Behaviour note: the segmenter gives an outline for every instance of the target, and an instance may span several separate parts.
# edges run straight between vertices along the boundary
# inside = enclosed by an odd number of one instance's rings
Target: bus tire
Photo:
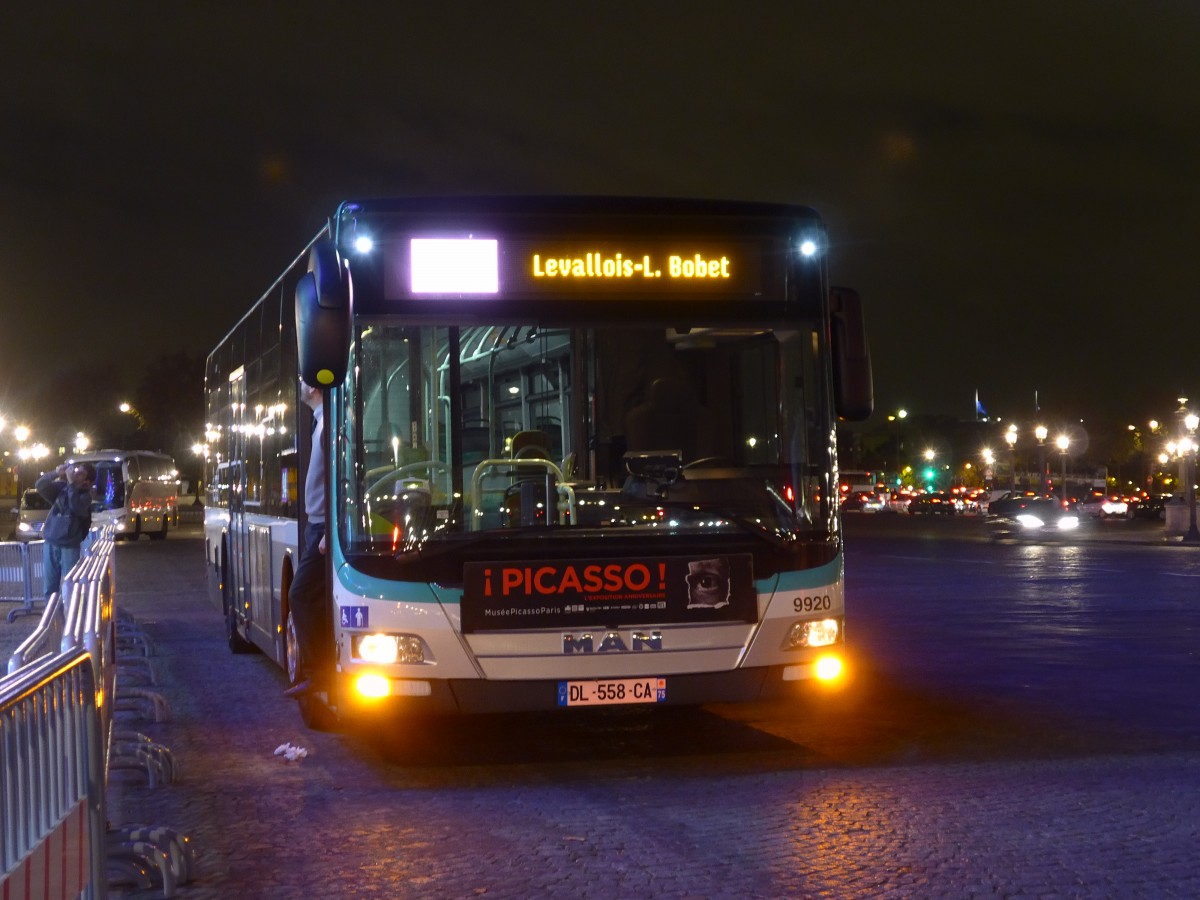
[[[238,629],[234,610],[228,609],[226,616],[226,625],[228,645],[231,653],[238,655],[252,653],[257,648],[243,636]]]
[[[122,537],[123,540],[130,542],[137,541],[141,533],[141,521],[140,516],[134,518],[130,530],[125,533]]]
[[[322,732],[331,732],[339,729],[340,722],[338,716],[321,694],[311,693],[302,697],[298,701],[301,717],[307,727],[312,730]]]
[[[299,642],[294,617],[290,609],[287,613],[284,634],[284,665],[289,683],[293,685],[297,683],[299,672]]]
[[[229,650],[236,655],[246,654],[254,652],[257,648],[241,634],[238,628],[237,618],[229,594],[228,565],[223,556],[221,572],[222,594],[222,604],[224,608],[227,639]]]

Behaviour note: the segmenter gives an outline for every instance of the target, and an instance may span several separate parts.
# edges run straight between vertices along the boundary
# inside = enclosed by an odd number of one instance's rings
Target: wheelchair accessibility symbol
[[[365,628],[369,627],[368,621],[368,606],[342,606],[340,609],[340,623],[342,627],[355,628]]]

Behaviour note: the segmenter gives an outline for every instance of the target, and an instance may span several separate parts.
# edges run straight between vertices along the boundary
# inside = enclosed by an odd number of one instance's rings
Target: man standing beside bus
[[[326,484],[326,466],[322,392],[301,380],[299,384],[299,399],[313,411],[313,426],[309,461],[304,488],[304,500],[306,523],[300,557],[288,594],[289,604],[296,628],[299,656],[295,684],[284,692],[285,696],[300,698],[324,687],[322,682],[333,662],[329,659],[332,640],[325,576]]]
[[[34,485],[39,494],[52,505],[43,528],[44,550],[44,594],[46,598],[59,591],[63,573],[69,572],[79,560],[82,543],[90,530],[92,497],[91,488],[93,473],[90,465],[84,463],[72,465],[61,464],[52,472],[44,473]]]

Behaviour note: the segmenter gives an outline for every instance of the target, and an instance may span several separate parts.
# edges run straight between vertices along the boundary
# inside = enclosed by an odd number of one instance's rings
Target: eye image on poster
[[[687,578],[688,590],[688,609],[700,608],[717,609],[729,605],[731,594],[731,584],[728,560],[721,558],[689,561]]]
[[[757,621],[757,595],[754,585],[750,554],[692,559],[680,557],[557,561],[517,561],[466,563],[461,610],[463,632],[542,627],[586,627],[729,621]]]

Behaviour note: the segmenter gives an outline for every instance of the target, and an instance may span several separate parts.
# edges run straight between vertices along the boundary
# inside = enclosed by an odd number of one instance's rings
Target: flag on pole
[[[975,390],[975,410],[976,420],[986,420],[987,416],[987,412],[980,402],[978,389]]]

